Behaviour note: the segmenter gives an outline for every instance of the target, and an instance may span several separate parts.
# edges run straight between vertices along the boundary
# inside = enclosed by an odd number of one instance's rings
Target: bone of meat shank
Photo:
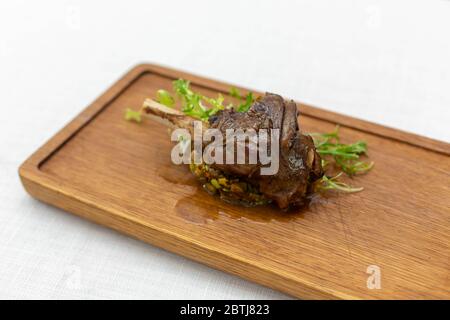
[[[296,104],[292,101],[285,101],[280,95],[266,93],[265,96],[255,101],[247,112],[237,112],[233,109],[225,109],[210,117],[208,127],[219,129],[225,138],[226,129],[240,129],[244,130],[252,128],[257,132],[261,129],[280,129],[279,154],[279,171],[273,175],[261,175],[259,169],[263,166],[259,162],[255,164],[215,164],[211,166],[229,175],[241,178],[259,187],[259,191],[267,198],[273,200],[280,208],[285,209],[292,206],[300,206],[304,204],[309,185],[324,175],[320,157],[316,151],[312,138],[307,135],[303,135],[299,130],[297,119],[298,113]],[[192,123],[193,119],[184,115],[180,112],[170,108],[167,114],[145,101],[144,109],[147,113],[166,119],[176,127],[182,127],[192,130]]]
[[[178,110],[168,107],[157,102],[151,99],[146,99],[143,104],[142,109],[148,117],[153,119],[173,129],[176,128],[184,128],[189,130],[193,133],[193,123],[196,119],[185,115],[184,113]]]

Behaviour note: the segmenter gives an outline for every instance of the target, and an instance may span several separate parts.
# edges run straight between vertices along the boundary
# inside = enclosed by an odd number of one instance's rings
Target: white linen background
[[[96,225],[34,200],[25,193],[19,181],[17,171],[19,164],[135,64],[141,62],[153,62],[263,91],[267,90],[331,110],[450,142],[450,2],[446,1],[215,1],[67,1],[0,1],[0,95],[1,115],[0,140],[0,298],[83,298],[117,298],[268,299],[287,298],[283,294],[207,267]]]

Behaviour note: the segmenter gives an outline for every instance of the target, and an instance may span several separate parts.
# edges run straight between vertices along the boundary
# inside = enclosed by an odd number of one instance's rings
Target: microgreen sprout
[[[369,163],[359,160],[361,155],[367,155],[367,143],[364,141],[359,141],[349,144],[344,144],[340,142],[339,130],[339,126],[337,126],[332,132],[326,133],[311,133],[309,134],[313,139],[317,151],[322,157],[326,161],[334,160],[335,164],[343,170],[347,175],[352,176],[358,174],[365,173],[373,167],[374,163],[369,161]]]
[[[157,96],[156,100],[160,103],[168,107],[173,107],[175,103],[175,101],[171,94],[167,91],[163,89],[161,89],[157,91]]]
[[[331,178],[325,174],[316,184],[317,189],[322,190],[328,190],[333,189],[346,192],[357,192],[363,189],[352,187],[342,182],[337,181],[344,171],[349,176],[353,176],[357,174],[362,174],[368,172],[374,165],[373,161],[369,162],[361,161],[359,156],[367,155],[367,143],[364,141],[359,141],[349,144],[344,144],[340,142],[339,130],[339,126],[336,126],[332,132],[326,133],[310,133],[316,147],[316,151],[322,156],[322,167],[325,169],[332,162],[343,171]]]
[[[361,187],[352,187],[344,182],[338,181],[338,177],[339,179],[343,173],[344,172],[341,172],[333,177],[328,177],[325,175],[318,181],[315,183],[314,187],[314,191],[318,191],[337,190],[342,192],[351,193],[362,191],[364,189]]]
[[[134,121],[138,123],[142,122],[141,121],[141,112],[139,111],[135,111],[129,108],[128,107],[125,111],[125,119],[129,121]]]

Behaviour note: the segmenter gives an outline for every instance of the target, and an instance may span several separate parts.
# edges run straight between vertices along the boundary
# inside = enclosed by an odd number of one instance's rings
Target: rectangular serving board
[[[145,98],[153,96],[158,88],[171,89],[171,82],[178,78],[190,79],[194,89],[213,95],[229,92],[230,85],[155,65],[141,64],[130,71],[24,162],[19,171],[24,187],[33,197],[97,223],[221,270],[303,299],[397,299],[450,298],[450,144],[392,129],[299,103],[301,129],[305,132],[328,132],[338,123],[345,141],[367,140],[370,158],[375,161],[375,168],[365,176],[354,178],[352,184],[365,187],[364,192],[352,194],[331,194],[313,202],[301,211],[287,214],[270,207],[245,208],[225,203],[203,191],[186,168],[172,164],[170,158],[172,145],[166,127],[147,119],[140,124],[124,121],[124,108],[129,107],[139,108]]]

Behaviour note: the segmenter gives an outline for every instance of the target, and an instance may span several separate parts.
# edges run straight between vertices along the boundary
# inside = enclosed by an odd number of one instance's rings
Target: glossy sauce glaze
[[[177,185],[182,185],[190,190],[189,195],[180,198],[175,205],[175,209],[178,215],[188,222],[195,224],[205,224],[221,218],[228,218],[236,220],[263,223],[274,221],[287,222],[302,218],[307,210],[309,215],[322,206],[331,201],[333,195],[317,193],[311,194],[307,197],[307,203],[304,207],[292,209],[288,211],[283,211],[272,204],[251,206],[247,206],[236,203],[231,203],[224,201],[217,196],[209,195],[214,203],[202,201],[207,193],[204,189],[201,184],[189,170],[187,165],[180,165],[170,164],[169,166],[165,166],[158,170],[157,175],[164,180],[169,183]],[[261,207],[265,207],[262,213]]]

